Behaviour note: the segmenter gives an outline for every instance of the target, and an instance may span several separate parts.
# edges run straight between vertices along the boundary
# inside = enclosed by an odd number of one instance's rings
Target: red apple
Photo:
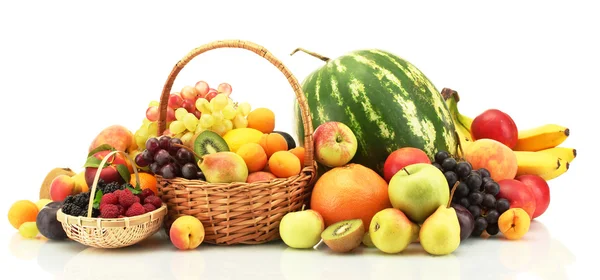
[[[357,138],[351,129],[343,123],[334,121],[331,121],[320,124],[315,130],[313,134],[315,155],[318,162],[329,167],[337,167],[342,166],[350,162],[354,156],[357,150],[358,144]]]
[[[536,208],[536,201],[535,196],[531,188],[527,185],[520,181],[513,179],[505,179],[497,182],[500,187],[500,191],[497,196],[497,198],[504,198],[508,200],[510,204],[510,208],[521,208],[526,211],[530,218],[532,218]]]
[[[475,140],[487,138],[488,139],[492,139],[502,143],[512,149],[515,147],[518,137],[518,130],[516,125],[512,118],[507,114],[497,109],[490,109],[485,111],[473,119],[471,126],[471,135]]]
[[[422,150],[417,148],[411,147],[403,147],[392,152],[387,158],[384,164],[383,170],[384,174],[384,178],[388,183],[395,174],[400,170],[406,166],[416,163],[425,163],[432,164],[427,154]]]
[[[117,166],[122,164],[126,166],[129,174],[133,174],[133,168],[130,162],[126,159],[124,155],[119,153],[111,155],[108,160],[100,172],[100,178],[107,184],[115,181],[121,183],[125,183],[126,181],[121,175],[118,171]],[[104,150],[95,153],[91,157],[96,158],[91,160],[88,158],[85,169],[85,180],[88,186],[91,188],[98,169],[98,165],[112,150]]]
[[[549,186],[546,180],[541,177],[537,175],[522,175],[515,178],[517,180],[521,182],[530,187],[534,195],[536,202],[536,206],[535,210],[533,214],[533,219],[540,216],[545,212],[549,205],[550,201],[550,191]]]

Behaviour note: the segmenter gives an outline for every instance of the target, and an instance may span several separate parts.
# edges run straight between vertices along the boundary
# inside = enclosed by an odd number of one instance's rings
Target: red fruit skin
[[[425,152],[417,148],[411,147],[404,147],[396,150],[389,155],[386,160],[384,164],[383,170],[384,174],[384,179],[389,183],[391,179],[398,171],[407,166],[412,164],[419,163],[426,163],[431,164],[431,161]]]
[[[513,119],[507,114],[497,109],[488,109],[473,119],[471,126],[471,136],[476,140],[486,138],[495,140],[502,143],[512,149],[515,147],[518,139],[518,129]]]
[[[510,208],[521,208],[526,211],[531,219],[536,209],[536,201],[534,193],[530,187],[522,182],[515,179],[505,179],[497,182],[500,187],[500,191],[497,196],[497,198],[504,198],[508,200],[510,204]]]
[[[550,203],[550,191],[549,186],[546,180],[541,177],[537,175],[522,175],[515,178],[517,180],[521,182],[530,187],[534,195],[536,202],[536,206],[535,210],[533,214],[533,219],[537,218],[544,213],[547,209]]]

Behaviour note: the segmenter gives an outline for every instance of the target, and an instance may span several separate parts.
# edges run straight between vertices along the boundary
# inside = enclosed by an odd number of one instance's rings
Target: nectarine
[[[179,216],[171,225],[169,232],[169,237],[173,245],[177,248],[181,250],[188,250],[197,248],[203,241],[205,236],[205,233],[203,225],[198,219],[193,216]]]
[[[471,135],[474,140],[485,139],[492,139],[502,143],[511,149],[515,147],[518,137],[518,130],[516,125],[512,118],[507,114],[497,109],[490,109],[485,111],[473,119],[471,126]]]
[[[520,181],[513,179],[505,179],[497,182],[500,187],[500,191],[497,196],[497,198],[504,198],[510,202],[510,208],[521,208],[526,211],[530,218],[532,218],[536,208],[536,201],[535,196],[533,192],[529,186]]]
[[[89,152],[98,147],[104,144],[107,144],[119,151],[127,151],[134,143],[133,133],[128,129],[121,125],[112,125],[105,128],[94,138],[89,148]]]
[[[515,178],[517,180],[523,183],[529,187],[534,195],[536,203],[535,210],[533,214],[532,219],[536,218],[543,214],[547,209],[549,205],[550,201],[550,191],[549,186],[546,180],[541,177],[537,175],[531,175],[522,175]]]
[[[507,146],[493,139],[479,139],[464,148],[464,156],[465,160],[471,163],[473,170],[484,168],[490,172],[490,177],[497,182],[506,179],[513,179],[516,175],[518,168],[517,158],[514,152]]]

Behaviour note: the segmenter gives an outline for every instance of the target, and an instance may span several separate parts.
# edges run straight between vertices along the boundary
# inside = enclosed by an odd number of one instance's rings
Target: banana
[[[559,157],[553,155],[548,153],[544,153],[528,151],[515,151],[514,154],[516,155],[518,168],[516,176],[528,174],[537,175],[549,174],[559,169],[563,164]]]
[[[552,148],[541,150],[539,152],[551,154],[560,158],[569,163],[571,163],[575,158],[577,154],[576,150],[575,148],[561,147],[555,147],[553,148]]]
[[[518,151],[538,151],[556,147],[566,140],[570,133],[569,129],[566,127],[554,124],[546,124],[538,127],[519,131],[517,143],[513,150]]]
[[[460,99],[457,92],[447,88],[442,89],[442,95],[449,109],[453,123],[455,124],[455,128],[459,142],[459,156],[464,156],[464,150],[473,140],[471,135],[470,130],[472,119],[468,117],[461,114],[458,109],[457,103]]]
[[[560,167],[557,169],[553,171],[548,173],[542,174],[539,176],[541,177],[547,181],[550,180],[554,179],[565,173],[566,173],[570,166],[570,163],[562,159],[560,159],[561,163]]]

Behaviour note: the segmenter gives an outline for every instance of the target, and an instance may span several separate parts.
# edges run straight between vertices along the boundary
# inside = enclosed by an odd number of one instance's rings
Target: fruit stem
[[[184,145],[178,144],[171,144],[174,145],[176,147],[183,148],[189,151],[193,154],[195,154],[193,155],[201,160],[202,160],[202,157],[196,154],[193,149],[190,148]]]
[[[304,211],[306,206],[306,204],[303,204],[301,210],[302,211]]]
[[[402,169],[408,174],[406,175],[411,175],[405,167]]]
[[[452,188],[449,200],[447,204],[447,208],[449,208],[451,205],[454,193],[456,189],[460,182],[461,181],[457,181]]]
[[[316,53],[314,52],[309,51],[303,48],[297,48],[289,55],[291,56],[295,54],[296,52],[301,51],[307,54],[317,58],[325,62],[327,62],[331,59],[329,58],[324,56]]]

